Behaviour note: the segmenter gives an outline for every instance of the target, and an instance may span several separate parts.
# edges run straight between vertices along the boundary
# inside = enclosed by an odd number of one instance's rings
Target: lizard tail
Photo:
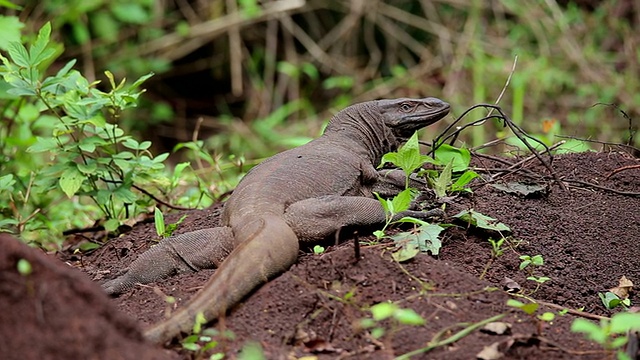
[[[254,289],[288,269],[297,259],[299,247],[298,240],[294,232],[280,216],[266,215],[247,224],[235,234],[236,239],[240,239],[238,245],[210,278],[199,293],[171,317],[156,324],[145,331],[145,337],[149,340],[156,343],[164,343],[182,332],[188,333],[192,331],[195,318],[198,313],[203,313],[206,320],[210,321],[224,315],[229,309],[238,303]]]

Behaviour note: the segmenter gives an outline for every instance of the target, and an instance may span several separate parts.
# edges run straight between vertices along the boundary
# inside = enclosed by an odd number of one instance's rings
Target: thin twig
[[[616,174],[620,172],[629,170],[634,169],[640,169],[640,164],[636,165],[634,165],[624,166],[620,168],[615,169],[605,177],[607,179]]]
[[[495,102],[495,105],[498,105],[503,96],[511,81],[512,76],[514,73],[516,68],[518,57],[519,56],[515,55],[514,60],[511,71],[510,72],[501,92]],[[491,115],[493,111],[493,108],[488,112],[487,116]]]
[[[189,208],[170,204],[158,198],[157,197],[146,190],[134,184],[131,186],[144,194],[148,196],[153,200],[169,208],[177,210],[193,210],[193,208]]]
[[[620,195],[636,197],[640,197],[640,192],[628,192],[614,189],[599,185],[594,184],[580,180],[572,179],[568,179],[564,178],[563,181],[565,182],[579,184],[588,187],[590,187],[609,192]]]

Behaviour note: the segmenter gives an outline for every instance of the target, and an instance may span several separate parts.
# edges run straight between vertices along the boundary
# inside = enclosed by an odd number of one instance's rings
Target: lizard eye
[[[400,110],[404,112],[410,112],[413,108],[413,106],[411,104],[407,103],[402,103],[400,106]]]

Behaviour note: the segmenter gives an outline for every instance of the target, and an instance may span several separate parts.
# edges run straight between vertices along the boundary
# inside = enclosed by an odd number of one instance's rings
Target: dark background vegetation
[[[265,157],[317,137],[332,114],[351,103],[378,98],[436,96],[451,103],[454,118],[475,103],[497,103],[523,128],[549,145],[560,141],[559,134],[617,143],[629,141],[640,107],[638,88],[640,5],[636,0],[589,1],[445,0],[349,1],[293,0],[262,1],[250,0],[47,0],[43,1],[14,1],[21,9],[0,7],[0,49],[4,51],[10,37],[29,42],[46,22],[50,22],[58,56],[48,71],[53,73],[71,59],[79,60],[75,67],[90,81],[101,80],[99,87],[106,87],[105,70],[132,81],[149,72],[156,73],[141,86],[147,90],[136,107],[116,119],[121,127],[140,140],[152,140],[154,153],[177,151],[170,159],[173,163],[188,160],[198,163],[196,175],[215,173],[203,182],[216,197],[231,188],[244,171]],[[497,138],[505,140],[494,152],[514,152],[519,149],[509,145],[508,133],[497,123],[488,122],[463,134],[456,146],[477,146]],[[16,135],[16,125],[7,112],[11,103],[0,97],[4,111],[0,131],[6,141]],[[17,144],[11,154],[18,154],[37,140],[38,131],[31,128]],[[3,171],[20,167],[5,146]],[[450,118],[422,133],[424,138],[443,129]],[[36,209],[56,204],[51,200],[25,210],[24,219]],[[487,113],[477,110],[470,117],[479,119]],[[196,146],[176,145],[199,140]],[[0,92],[5,93],[6,85],[0,81]],[[233,175],[222,175],[233,167]]]
[[[476,102],[496,102],[518,56],[517,64],[510,83],[499,104],[531,133],[549,131],[549,120],[565,134],[614,141],[625,141],[628,122],[614,109],[597,103],[616,104],[632,118],[637,117],[640,100],[638,93],[638,49],[640,9],[635,1],[467,1],[451,0],[429,1],[317,1],[287,0],[258,2],[254,0],[170,1],[135,0],[123,1],[50,0],[25,2],[23,10],[14,12],[27,26],[24,32],[35,32],[45,21],[53,21],[54,34],[64,46],[59,62],[76,57],[86,78],[104,79],[102,72],[107,69],[122,77],[134,79],[153,70],[156,75],[146,83],[147,94],[137,112],[130,113],[122,122],[165,149],[191,139],[197,126],[200,138],[207,138],[212,151],[258,158],[316,136],[331,113],[349,103],[383,97],[438,96],[452,103],[454,116]],[[477,146],[500,129],[484,126],[465,141]]]

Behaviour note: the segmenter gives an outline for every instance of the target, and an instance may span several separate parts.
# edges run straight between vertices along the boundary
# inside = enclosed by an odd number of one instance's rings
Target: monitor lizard
[[[245,175],[224,205],[222,213],[222,226],[190,232],[165,239],[134,260],[122,275],[103,284],[107,293],[114,295],[127,291],[137,283],[149,283],[180,272],[196,271],[205,268],[218,268],[198,294],[169,318],[146,329],[145,336],[153,342],[166,342],[181,333],[191,331],[196,315],[201,312],[209,322],[224,314],[257,287],[290,268],[297,260],[300,242],[311,243],[324,239],[346,226],[362,226],[385,222],[387,214],[372,192],[390,195],[403,189],[405,185],[404,175],[400,170],[382,172],[375,169],[385,153],[396,150],[403,139],[409,137],[415,131],[442,119],[449,111],[449,104],[436,98],[411,99],[402,98],[370,101],[349,106],[333,116],[322,135],[306,144],[277,154],[256,166]],[[440,211],[428,211],[406,210],[395,217],[411,216],[427,219]]]

